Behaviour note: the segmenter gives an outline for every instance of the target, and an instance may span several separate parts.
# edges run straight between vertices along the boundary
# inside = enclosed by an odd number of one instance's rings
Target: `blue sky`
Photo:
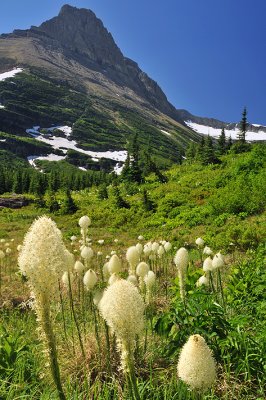
[[[62,5],[67,3],[77,7],[90,8],[103,22],[106,27],[112,34],[118,46],[126,56],[136,61],[143,70],[160,85],[171,103],[177,108],[184,108],[196,115],[216,118],[226,121],[240,121],[243,107],[247,105],[249,122],[266,124],[266,25],[265,21],[266,9],[266,0],[260,0],[136,0],[132,1],[126,0],[46,0],[42,2],[34,0],[1,0],[0,33],[7,33],[16,28],[23,29],[36,25],[57,15]]]

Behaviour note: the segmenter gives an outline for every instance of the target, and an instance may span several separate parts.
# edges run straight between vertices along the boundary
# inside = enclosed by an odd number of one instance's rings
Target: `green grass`
[[[50,214],[61,230],[67,247],[79,258],[79,244],[70,246],[70,238],[73,234],[79,237],[78,219],[86,213],[93,220],[87,236],[92,237],[92,247],[95,253],[91,266],[99,276],[98,291],[107,285],[100,279],[102,266],[113,249],[123,260],[122,278],[127,276],[127,263],[125,257],[127,247],[137,243],[137,237],[142,234],[146,240],[169,240],[173,246],[172,251],[163,258],[148,262],[157,275],[157,282],[152,302],[147,309],[147,350],[145,351],[145,334],[140,338],[135,356],[135,365],[140,398],[152,400],[170,399],[195,400],[195,396],[177,377],[176,366],[181,348],[191,334],[199,333],[203,336],[212,350],[218,365],[218,381],[202,398],[206,400],[263,400],[265,396],[265,322],[266,313],[265,290],[265,158],[264,145],[254,146],[250,153],[224,156],[220,165],[204,167],[198,164],[175,166],[167,172],[168,182],[161,185],[153,174],[141,185],[119,184],[121,195],[130,205],[129,209],[115,207],[114,187],[108,186],[108,198],[101,201],[97,187],[71,193],[80,209],[73,215]],[[5,238],[10,244],[12,255],[5,260],[1,270],[0,333],[0,399],[57,399],[39,334],[34,311],[28,308],[22,309],[18,306],[29,298],[29,289],[18,273],[16,247],[35,218],[48,211],[35,208],[33,204],[19,210],[0,209],[0,239]],[[55,304],[52,309],[52,314],[58,348],[58,357],[66,399],[130,399],[127,386],[119,367],[119,355],[111,336],[111,359],[112,373],[108,372],[105,329],[96,309],[101,348],[100,354],[95,337],[94,320],[89,296],[86,291],[83,296],[77,277],[73,284],[74,307],[86,355],[86,362],[82,360],[75,322],[70,307],[68,291],[64,288],[61,293],[63,302]],[[200,255],[194,241],[200,235],[215,252],[222,251],[226,256],[226,264],[221,271],[222,292],[217,272],[213,274],[214,290],[194,285],[203,272]],[[180,300],[177,273],[172,261],[176,249],[185,245],[189,251],[190,263],[186,281],[186,305]],[[156,206],[154,211],[144,211],[142,191],[144,187]],[[63,193],[57,192],[59,202],[63,197]],[[104,239],[103,246],[98,243],[98,239]],[[99,250],[103,256],[95,256]]]

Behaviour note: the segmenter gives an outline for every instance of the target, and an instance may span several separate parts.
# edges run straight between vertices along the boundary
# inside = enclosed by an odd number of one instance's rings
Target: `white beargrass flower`
[[[153,252],[157,252],[159,247],[160,246],[158,242],[153,242],[151,248]]]
[[[136,276],[134,275],[130,275],[127,277],[127,281],[134,285],[134,286],[138,286],[138,281]]]
[[[79,225],[81,228],[82,229],[86,231],[91,224],[91,219],[87,216],[82,216],[79,220]]]
[[[9,241],[7,244],[6,242],[4,246],[6,247],[9,247],[10,245]]]
[[[102,298],[99,304],[99,309],[102,316],[111,330],[116,336],[118,347],[121,353],[121,361],[123,372],[129,372],[129,366],[133,361],[133,357],[136,341],[136,336],[141,334],[144,328],[144,314],[145,306],[142,298],[136,287],[135,287],[129,282],[123,279],[120,279],[114,283],[105,290]]]
[[[116,238],[114,239],[114,243],[118,243],[119,240]]]
[[[196,244],[199,248],[203,248],[203,247],[205,243],[205,242],[202,238],[198,237],[200,238],[197,238],[195,242]]]
[[[205,246],[203,250],[203,254],[205,254],[209,256],[213,254],[213,252],[210,247],[206,246]]]
[[[144,278],[147,274],[149,270],[149,266],[144,262],[140,262],[137,266],[136,270],[136,274],[141,277]]]
[[[148,256],[151,252],[152,250],[152,244],[153,243],[149,242],[145,244],[143,250],[144,254]]]
[[[136,273],[139,277],[139,287],[141,291],[144,291],[145,286],[144,285],[144,278],[147,274],[149,270],[149,266],[144,262],[140,262],[137,266],[136,271]]]
[[[9,247],[7,248],[6,249],[6,254],[8,255],[12,253],[12,251]]]
[[[170,251],[172,248],[172,244],[171,243],[167,241],[168,242],[164,243],[164,248],[166,252]]]
[[[114,250],[112,250],[110,254],[111,256],[116,254],[116,251]]]
[[[139,254],[141,254],[143,250],[143,245],[141,243],[137,243],[136,246],[135,246]]]
[[[144,240],[144,238],[141,234],[140,236],[139,234],[138,239],[140,241]]]
[[[102,271],[105,282],[106,280],[107,282],[110,276],[109,269],[109,262],[106,262],[103,266]]]
[[[212,265],[213,265],[213,269],[215,269],[223,267],[225,265],[224,260],[224,259],[221,253],[220,252],[216,254],[215,254],[213,258]]]
[[[103,291],[96,291],[96,293],[95,293],[93,298],[93,302],[96,307],[98,306],[101,300],[103,295]]]
[[[70,237],[72,238],[70,238],[72,242],[76,241],[77,239],[78,238],[74,235],[72,236]]]
[[[185,281],[186,271],[188,264],[189,260],[188,251],[183,247],[178,250],[177,251],[174,258],[174,262],[178,269],[179,282],[180,292],[180,296],[183,301],[184,301],[185,297]]]
[[[206,258],[203,263],[203,268],[204,272],[208,272],[213,270],[213,261],[210,256]]]
[[[98,279],[96,273],[91,269],[89,269],[85,274],[83,280],[83,282],[87,290],[92,290],[96,284]]]
[[[201,276],[198,280],[197,279],[196,286],[199,287],[203,285],[208,285],[208,281],[209,282],[206,276],[202,275],[204,276]]]
[[[72,253],[67,250],[66,249],[66,253],[68,258],[68,265],[70,266],[72,266],[68,269],[72,271],[74,267],[75,261],[75,257]]]
[[[3,259],[5,257],[5,253],[1,250],[0,251],[0,259]]]
[[[81,257],[89,261],[93,257],[94,253],[92,249],[90,248],[91,247],[83,246],[81,252]]]
[[[58,293],[58,282],[64,271],[71,269],[73,265],[70,259],[69,253],[64,245],[61,233],[54,222],[50,218],[43,216],[33,222],[25,236],[22,249],[19,254],[18,259],[19,268],[23,275],[27,276],[29,285],[34,293],[35,303],[35,310],[38,317],[38,321],[45,339],[45,344],[50,363],[52,375],[59,394],[61,398],[65,398],[60,380],[59,368],[57,358],[56,345],[50,317],[50,305],[51,301]]]
[[[84,264],[80,261],[76,261],[74,265],[74,269],[79,275],[82,274],[85,269],[85,268]]]
[[[26,234],[24,239],[23,246],[19,254],[18,259],[19,268],[23,275],[27,276],[29,284],[36,298],[40,296],[45,297],[47,301],[53,297],[58,291],[58,282],[65,270],[71,270],[72,266],[72,261],[70,260],[69,253],[64,245],[61,233],[54,222],[50,218],[43,216],[33,222],[29,230]]]
[[[103,252],[102,251],[98,251],[97,253],[97,257],[98,255],[99,257],[103,255]]]
[[[113,285],[116,281],[120,280],[120,277],[115,273],[114,273],[109,277],[108,282],[109,285]]]
[[[156,276],[154,272],[150,270],[144,278],[144,283],[145,281],[146,286],[148,289],[153,287],[155,285],[156,277]]]
[[[186,269],[188,265],[189,258],[187,249],[186,249],[183,247],[178,250],[177,251],[174,258],[174,262],[178,269],[182,270],[182,271],[186,270]]]
[[[212,352],[209,348],[202,336],[197,334],[191,336],[183,347],[181,351],[177,367],[178,377],[186,383],[192,390],[201,391],[203,392],[209,388],[213,385],[216,379],[216,368],[215,361],[213,357]]]
[[[156,281],[156,277],[154,272],[150,270],[144,278],[144,280],[146,287],[146,303],[149,305],[152,292],[154,286]]]
[[[135,246],[132,246],[128,248],[126,254],[126,258],[130,265],[130,274],[134,274],[135,273],[135,269],[140,257],[139,253]]]
[[[122,263],[119,257],[115,254],[113,254],[108,263],[108,269],[110,274],[118,273],[121,272],[122,267]]]
[[[100,239],[99,241],[98,239],[98,243],[101,245],[105,244],[104,243],[104,239]]]
[[[6,240],[3,238],[1,239],[0,240],[1,243],[5,243]]]
[[[69,279],[70,281],[71,286],[74,278],[73,275],[74,274],[67,272],[69,271],[65,271],[61,278],[62,282],[67,289],[69,288]]]
[[[157,251],[157,253],[160,259],[164,254],[165,252],[165,250],[164,246],[160,245]]]

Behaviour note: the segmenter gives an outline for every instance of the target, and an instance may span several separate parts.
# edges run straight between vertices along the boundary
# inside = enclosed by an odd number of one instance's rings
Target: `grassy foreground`
[[[101,199],[96,188],[72,194],[80,210],[76,214],[64,216],[59,214],[52,216],[62,231],[65,242],[77,260],[84,261],[80,254],[80,231],[78,220],[85,213],[92,218],[87,242],[95,253],[86,267],[94,270],[99,280],[89,292],[83,285],[83,274],[72,271],[70,287],[66,280],[60,281],[58,296],[51,304],[51,318],[56,340],[58,361],[63,389],[67,399],[124,399],[137,398],[130,390],[130,385],[124,376],[114,335],[108,330],[97,306],[100,293],[108,284],[103,267],[114,250],[122,262],[122,270],[116,275],[127,279],[129,266],[126,254],[128,246],[150,242],[153,247],[150,253],[141,251],[139,256],[157,276],[152,292],[147,297],[147,287],[140,285],[140,292],[145,302],[145,328],[138,338],[134,353],[137,390],[141,399],[254,399],[261,400],[265,399],[265,315],[266,311],[265,288],[265,171],[262,152],[256,147],[251,153],[224,157],[223,165],[203,167],[197,164],[176,167],[168,172],[168,183],[160,184],[152,175],[142,186],[120,184],[119,189],[130,208],[118,208],[112,188],[108,188],[108,198]],[[0,399],[57,399],[57,393],[50,374],[47,355],[36,319],[32,298],[25,278],[19,272],[17,265],[17,247],[34,218],[48,212],[31,205],[20,210],[1,210],[1,250],[7,255],[1,260],[0,385]],[[217,364],[217,381],[204,394],[192,391],[177,377],[177,362],[182,347],[192,334],[199,334],[204,337],[213,354]],[[208,285],[197,284],[199,278],[207,273],[203,269],[203,262],[209,256],[196,246],[195,239],[200,236],[215,253],[222,252],[225,263],[208,277]],[[180,295],[180,276],[173,260],[177,250],[184,245],[190,255],[185,281],[185,302]],[[147,211],[143,202],[143,189],[146,189],[154,207]],[[171,249],[157,251],[165,245],[164,240],[171,243]],[[76,240],[69,240],[73,235],[77,236]]]

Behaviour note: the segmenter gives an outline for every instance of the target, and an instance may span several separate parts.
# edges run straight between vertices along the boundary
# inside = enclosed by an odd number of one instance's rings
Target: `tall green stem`
[[[76,315],[74,307],[72,292],[70,275],[68,272],[69,293],[69,295],[70,305],[74,321],[77,331],[82,355],[85,361],[85,353],[83,345],[80,331]]]
[[[57,354],[55,338],[53,332],[52,326],[50,318],[50,307],[49,303],[46,298],[42,297],[37,311],[42,330],[44,334],[49,357],[51,372],[58,394],[60,400],[66,400],[61,383],[59,367],[57,358]]]

